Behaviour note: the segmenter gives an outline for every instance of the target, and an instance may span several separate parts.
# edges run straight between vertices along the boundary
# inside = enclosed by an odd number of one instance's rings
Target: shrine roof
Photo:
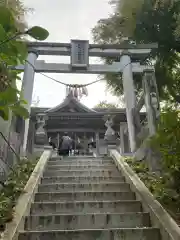
[[[31,108],[31,116],[33,116],[37,114],[44,113],[48,115],[48,116],[53,115],[51,116],[60,115],[68,115],[66,114],[72,115],[70,114],[75,115],[79,114],[82,115],[86,114],[89,115],[95,115],[112,114],[126,114],[126,110],[123,108],[97,108],[91,109],[86,106],[79,101],[79,100],[74,97],[70,95],[68,95],[61,104],[58,105],[52,108],[48,108],[34,107]]]
[[[120,114],[126,114],[126,110],[123,108],[116,108],[118,109],[111,108],[113,109],[105,108],[95,108],[90,110],[93,110],[89,112],[88,112],[84,112],[85,115],[87,113],[89,116],[89,114],[93,115],[106,114],[114,114],[112,113],[117,114],[115,113]],[[75,112],[66,111],[66,112],[59,111],[57,112],[50,112],[49,110],[53,109],[51,108],[47,108],[35,107],[31,107],[31,115],[35,115],[41,113],[47,113],[48,115],[50,114],[54,115],[59,113],[60,114],[71,114],[69,115],[73,114],[73,116]],[[81,112],[82,113],[83,115],[83,112]],[[77,111],[76,113],[78,113]]]
[[[79,113],[77,112],[84,113],[95,113],[96,111],[92,109],[89,108],[83,104],[77,99],[71,95],[68,95],[62,103],[53,108],[49,109],[46,111],[45,112],[49,114],[50,113],[55,113],[68,112],[72,113],[75,112]]]

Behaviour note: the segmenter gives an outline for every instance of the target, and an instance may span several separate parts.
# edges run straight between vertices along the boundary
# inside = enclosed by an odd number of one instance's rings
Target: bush
[[[3,231],[5,228],[5,224],[13,219],[13,209],[16,203],[18,198],[23,191],[26,184],[37,162],[38,161],[26,160],[28,159],[23,159],[22,161],[15,166],[14,167],[14,171],[10,173],[5,183],[4,182],[4,186],[0,192],[0,231]]]
[[[169,179],[169,185],[179,193],[180,193],[180,114],[179,110],[170,106],[171,107],[166,107],[162,113],[161,114],[160,122],[159,122],[157,130],[157,134],[151,139],[150,143],[152,148],[153,148],[161,154],[162,158],[161,165],[162,163],[163,174],[165,172]]]
[[[169,177],[169,173],[168,172],[164,172],[163,176],[159,176],[152,172],[150,172],[146,163],[140,161],[136,161],[132,158],[125,158],[124,160],[128,163],[131,168],[136,172],[139,177],[154,196],[166,209],[177,222],[180,223],[180,195],[176,190],[171,187],[171,181]]]

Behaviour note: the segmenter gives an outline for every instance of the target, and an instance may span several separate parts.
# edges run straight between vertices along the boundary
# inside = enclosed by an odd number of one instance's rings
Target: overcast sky
[[[95,26],[96,22],[101,18],[107,17],[111,10],[107,0],[37,0],[24,0],[26,6],[34,9],[34,13],[27,16],[27,21],[29,26],[38,25],[47,29],[50,34],[46,41],[59,42],[70,42],[71,39],[83,39],[88,40],[92,43],[91,29]],[[39,74],[36,74],[35,79],[33,98],[40,97],[40,106],[51,107],[58,105],[65,97],[65,89],[63,86],[48,79]],[[101,82],[88,87],[89,97],[83,98],[82,102],[89,107],[92,107],[100,101],[107,99],[110,102],[115,102],[116,98],[109,93],[107,93],[105,83]],[[58,80],[68,83],[86,83],[91,82],[97,79],[97,75],[68,74],[48,74]],[[37,58],[46,60],[48,62],[66,62],[69,60],[65,57],[58,57],[44,56]]]

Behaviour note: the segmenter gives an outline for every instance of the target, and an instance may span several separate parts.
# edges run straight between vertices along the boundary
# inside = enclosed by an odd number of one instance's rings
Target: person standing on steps
[[[64,133],[64,137],[63,135],[59,142],[58,150],[58,154],[62,156],[69,156],[69,151],[71,150],[72,144],[72,140],[68,135],[68,133]]]

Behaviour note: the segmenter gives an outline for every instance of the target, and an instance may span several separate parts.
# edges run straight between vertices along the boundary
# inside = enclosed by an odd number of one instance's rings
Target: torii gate
[[[122,73],[124,93],[125,96],[127,120],[129,136],[131,152],[135,152],[136,148],[136,136],[133,112],[137,107],[133,78],[133,73],[142,74],[147,78],[146,76],[153,76],[154,71],[154,67],[151,66],[141,65],[140,62],[148,57],[152,50],[152,49],[157,48],[157,44],[130,44],[124,41],[121,45],[107,44],[89,44],[89,41],[85,40],[71,40],[71,43],[61,43],[39,42],[27,42],[28,50],[28,55],[26,64],[15,67],[15,69],[24,71],[22,86],[22,92],[27,103],[27,108],[30,113],[30,106],[31,106],[35,72],[60,73],[73,73],[94,74],[117,73]],[[54,63],[47,63],[41,60],[37,60],[39,55],[53,55],[70,56],[71,60],[70,64]],[[146,96],[145,101],[147,107],[148,121],[151,135],[155,130],[152,112],[149,106],[150,104],[150,99],[147,94],[149,90],[147,84],[144,83]],[[121,60],[110,64],[89,64],[89,57],[115,57]],[[25,153],[26,149],[29,125],[29,120],[25,120],[25,124],[23,134],[23,150]]]

